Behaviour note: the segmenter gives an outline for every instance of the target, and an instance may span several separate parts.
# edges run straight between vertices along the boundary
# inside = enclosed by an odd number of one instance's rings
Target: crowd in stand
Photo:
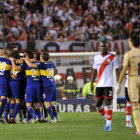
[[[0,43],[3,38],[3,34],[5,33],[7,42],[11,42],[19,40],[20,41],[27,40],[32,41],[38,39],[48,41],[61,41],[61,42],[69,40],[86,41],[92,39],[97,39],[101,41],[105,39],[112,40],[127,39],[131,31],[139,31],[140,25],[140,18],[139,13],[140,5],[137,0],[4,0],[5,18],[5,30],[3,29],[2,6],[2,0],[0,3]]]

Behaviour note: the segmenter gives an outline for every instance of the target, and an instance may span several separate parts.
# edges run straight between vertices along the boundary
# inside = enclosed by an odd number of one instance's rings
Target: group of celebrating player
[[[40,60],[37,60],[37,59],[36,55],[29,51],[24,52],[24,57],[20,58],[19,52],[16,50],[12,49],[8,50],[0,48],[0,99],[1,97],[0,104],[0,121],[4,123],[17,123],[16,121],[16,117],[18,112],[20,113],[19,117],[21,122],[23,119],[22,110],[24,113],[24,119],[25,117],[24,122],[25,122],[31,119],[32,123],[43,122],[47,122],[48,120],[48,114],[50,115],[51,121],[49,121],[53,123],[58,121],[58,115],[55,106],[53,105],[53,101],[56,101],[56,85],[54,81],[54,74],[55,66],[53,62],[49,62],[49,54],[45,52],[41,53],[40,56]],[[26,117],[26,112],[28,112],[28,114]],[[4,117],[2,117],[2,116],[4,112]],[[44,113],[46,115],[43,115],[43,111]]]

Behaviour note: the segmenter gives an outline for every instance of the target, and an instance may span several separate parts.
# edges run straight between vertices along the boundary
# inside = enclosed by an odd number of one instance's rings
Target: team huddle
[[[40,54],[40,61],[37,60],[35,55],[31,52],[26,51],[23,58],[20,58],[19,54],[17,50],[13,50],[9,51],[1,48],[0,51],[0,95],[1,99],[0,106],[0,121],[4,123],[16,123],[16,117],[19,112],[19,118],[21,123],[24,117],[25,119],[26,117],[26,121],[32,120],[32,123],[43,122],[47,122],[48,120],[48,114],[50,115],[51,121],[52,122],[57,122],[58,120],[58,115],[54,105],[53,106],[53,101],[56,101],[57,96],[56,85],[54,81],[54,74],[55,66],[53,62],[49,62],[49,54],[44,52]],[[4,112],[4,117],[2,117],[2,116]],[[26,112],[28,112],[28,116],[27,114]]]

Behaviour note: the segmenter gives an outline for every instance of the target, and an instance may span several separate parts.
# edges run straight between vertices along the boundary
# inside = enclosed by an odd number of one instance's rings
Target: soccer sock
[[[126,118],[126,123],[131,123],[131,113],[132,105],[129,103],[127,103],[126,106],[126,112],[125,110]]]
[[[98,106],[100,107],[96,107],[97,112],[103,117],[105,118],[105,110],[103,106]]]
[[[40,118],[40,113],[38,107],[36,110],[35,108],[35,113],[38,118]]]
[[[18,113],[20,104],[18,103],[16,103],[14,107],[13,116],[12,116],[15,120],[17,113]]]
[[[51,106],[47,108],[47,112],[48,112],[52,120],[54,120],[54,115],[52,111]]]
[[[5,106],[4,115],[4,119],[7,119],[8,117],[9,110],[10,102],[7,102]]]
[[[0,109],[0,117],[1,117],[4,111],[5,105],[7,101],[7,99],[6,98],[2,98],[1,100]]]
[[[20,103],[19,110],[19,119],[22,120],[23,109],[21,104]]]
[[[22,105],[23,109],[23,117],[26,118],[26,105],[24,105],[26,104]]]
[[[48,113],[46,108],[44,106],[44,112],[45,118],[48,118]]]
[[[52,108],[53,113],[56,118],[58,118],[58,114],[56,110],[55,106],[51,106]]]
[[[39,116],[42,121],[43,117],[43,109],[42,105],[38,105],[38,107],[37,107],[39,111]]]
[[[106,109],[105,113],[106,111],[106,121],[107,119],[106,124],[107,126],[111,126],[112,120],[112,106],[105,106],[105,111]]]
[[[9,111],[9,117],[10,119],[13,115],[14,104],[10,104]]]
[[[138,106],[133,106],[133,112],[134,120],[137,132],[140,132],[140,105],[136,105]]]
[[[37,117],[34,110],[32,106],[28,106],[28,108],[27,108],[30,113],[32,116],[32,118],[36,119]]]

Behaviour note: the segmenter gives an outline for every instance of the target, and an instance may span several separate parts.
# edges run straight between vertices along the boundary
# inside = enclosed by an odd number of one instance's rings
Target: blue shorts
[[[25,102],[28,103],[37,102],[41,102],[41,88],[40,83],[36,83],[32,85],[28,84],[26,85],[25,96]]]
[[[56,101],[57,97],[57,93],[56,86],[51,86],[43,88],[43,101],[46,102]]]
[[[9,81],[9,92],[10,96],[8,96],[12,98],[12,97],[16,98],[20,98],[21,88],[21,82],[19,81],[14,80],[16,81],[13,80],[11,80],[13,81]]]
[[[8,80],[4,78],[0,78],[0,96],[6,96],[7,98],[8,94]]]

